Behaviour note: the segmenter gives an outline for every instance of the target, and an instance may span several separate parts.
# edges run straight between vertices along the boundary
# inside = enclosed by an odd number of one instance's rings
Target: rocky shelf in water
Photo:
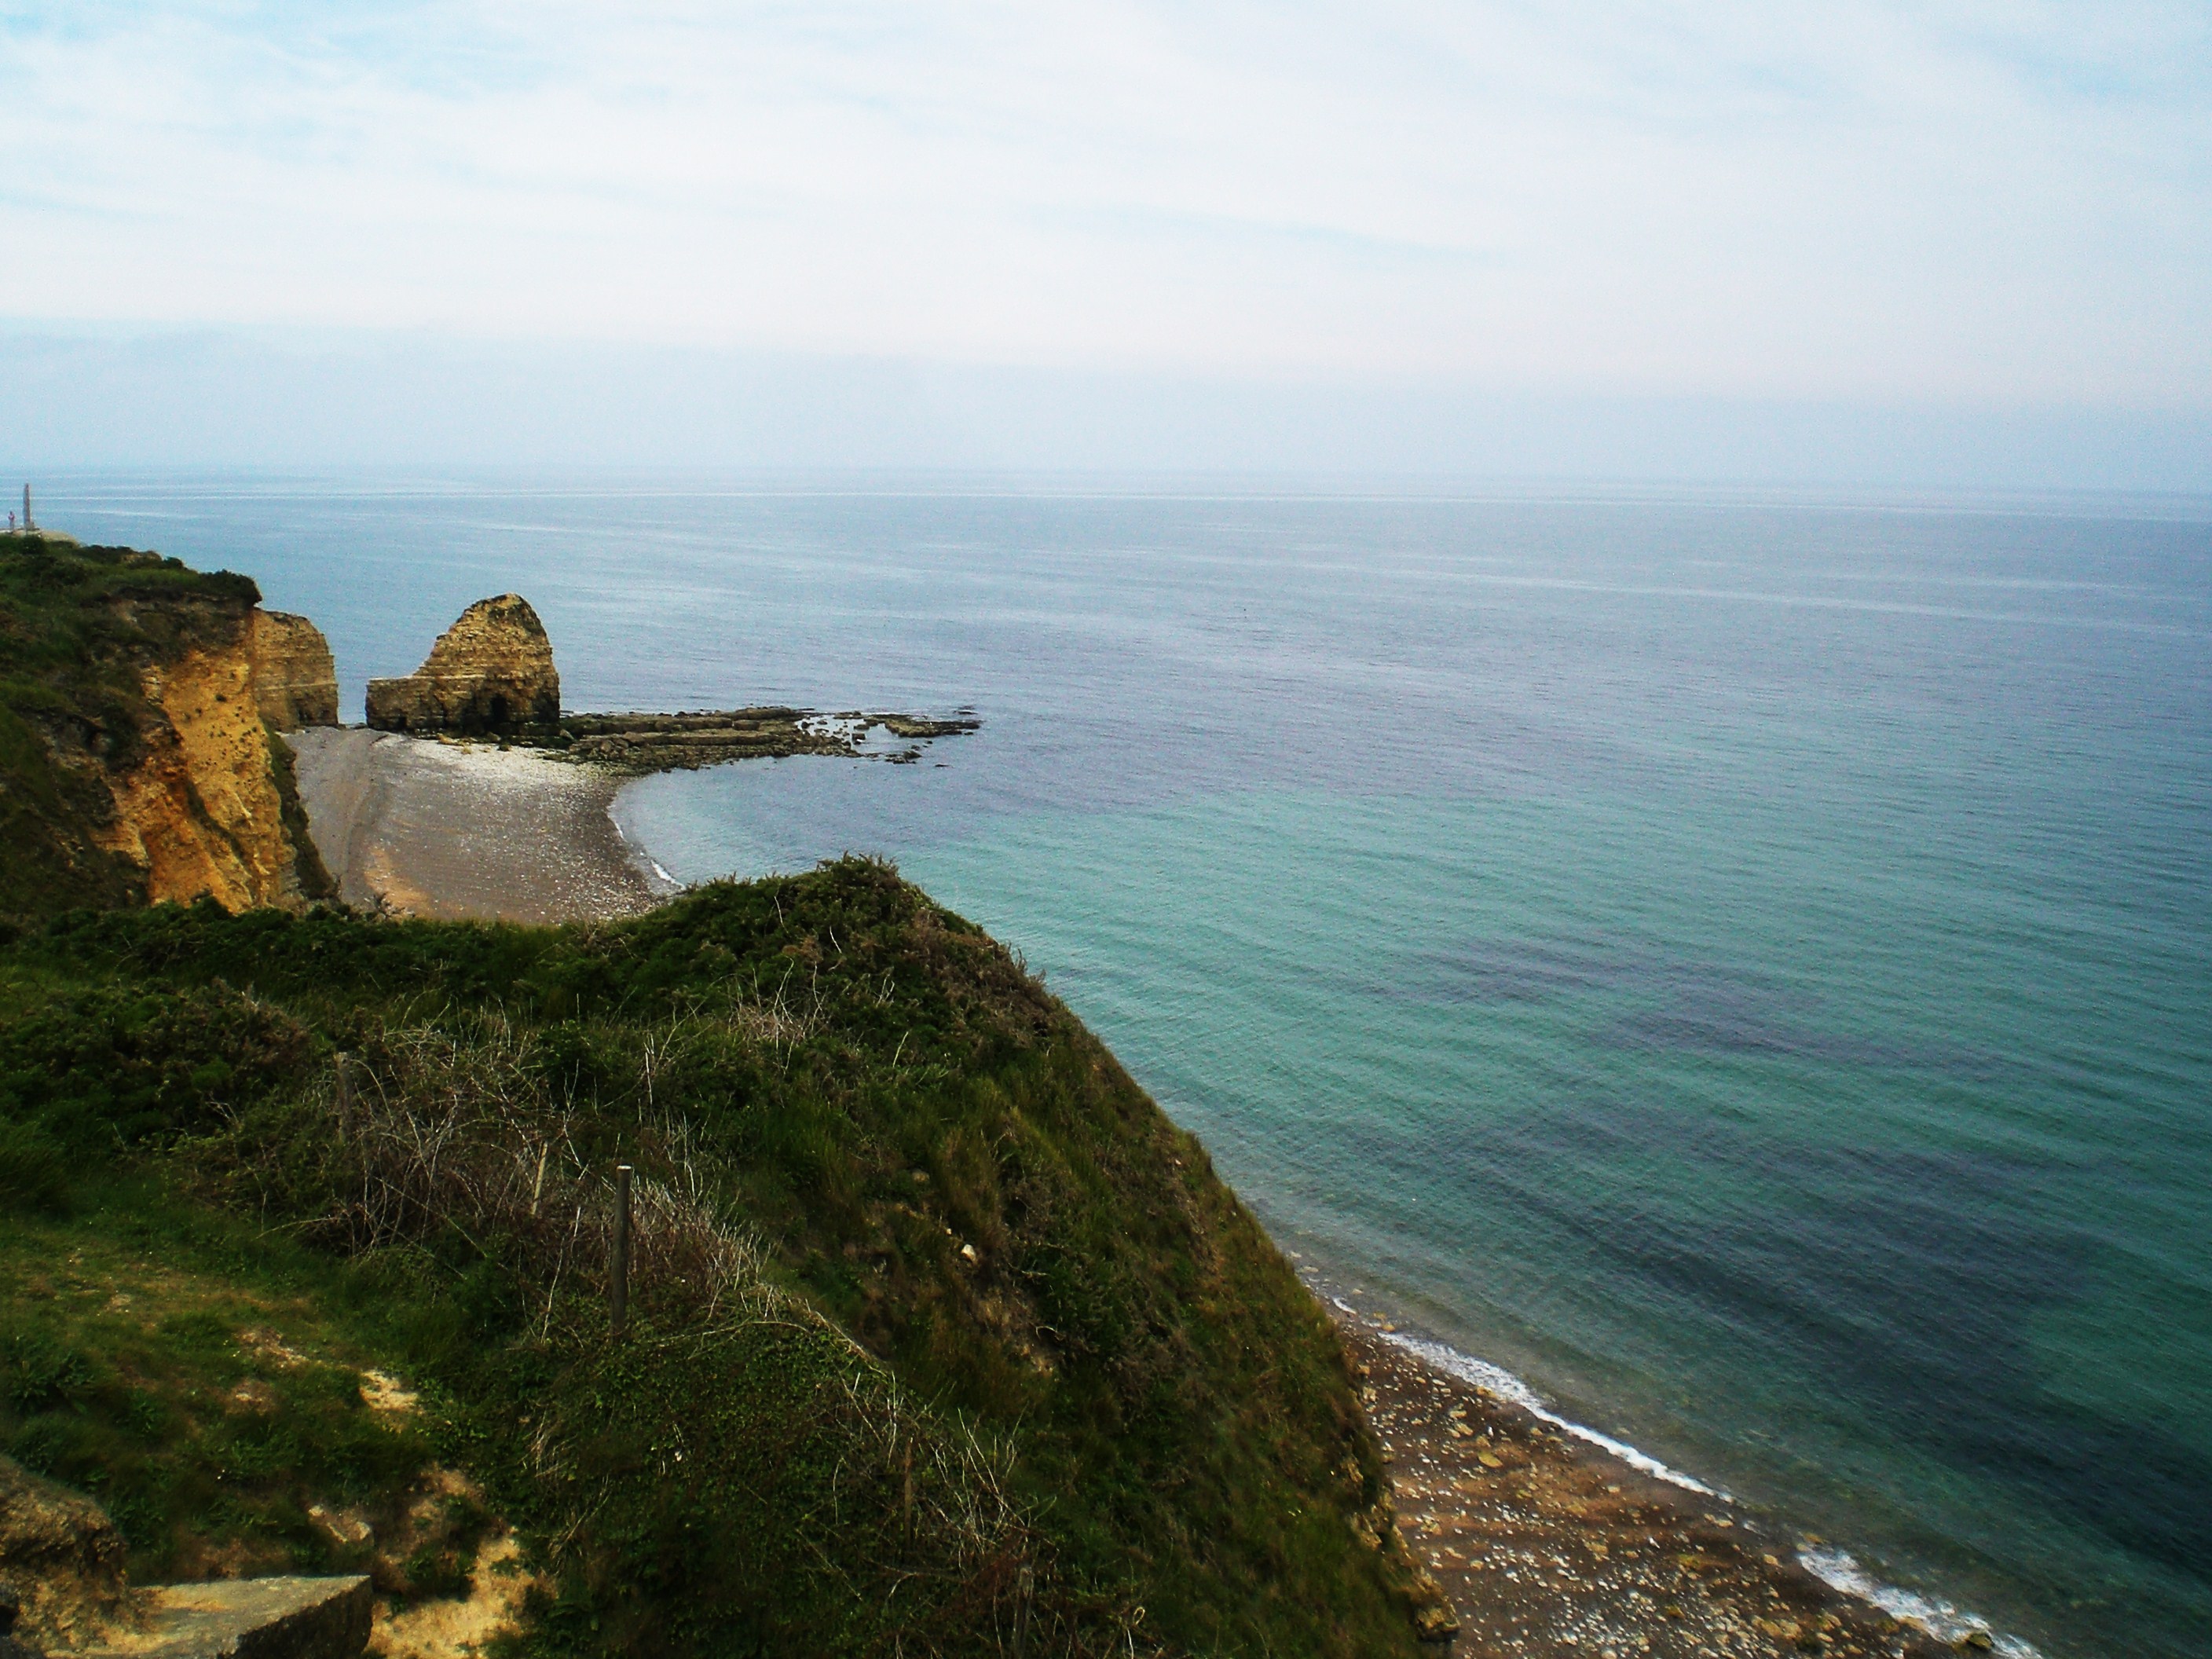
[[[919,761],[925,745],[936,738],[975,732],[981,723],[969,710],[945,720],[903,714],[855,711],[836,714],[773,706],[726,711],[602,714],[563,713],[553,735],[528,742],[556,758],[636,774],[701,768],[738,759],[811,755],[881,759],[897,764]],[[879,731],[888,734],[889,744],[873,736]]]

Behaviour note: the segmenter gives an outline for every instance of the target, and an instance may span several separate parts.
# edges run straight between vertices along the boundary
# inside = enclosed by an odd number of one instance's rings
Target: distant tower
[[[23,528],[27,533],[35,528],[32,515],[32,495],[31,488],[27,481],[23,487],[23,507],[22,511]]]

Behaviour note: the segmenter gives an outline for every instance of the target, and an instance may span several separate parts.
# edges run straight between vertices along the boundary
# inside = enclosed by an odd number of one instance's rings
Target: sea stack
[[[559,681],[549,639],[533,608],[520,596],[510,592],[471,605],[434,646],[423,665],[411,676],[369,681],[367,696],[367,723],[374,728],[401,732],[510,735],[549,733],[557,727],[560,710]]]

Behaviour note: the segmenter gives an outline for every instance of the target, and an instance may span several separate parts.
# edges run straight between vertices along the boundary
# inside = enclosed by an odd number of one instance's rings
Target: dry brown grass
[[[615,1200],[611,1159],[591,1160],[580,1147],[580,1111],[548,1090],[534,1036],[493,1010],[458,1030],[427,1023],[386,1027],[345,1063],[346,1085],[334,1079],[321,1101],[349,1174],[345,1199],[313,1224],[356,1255],[456,1229],[477,1249],[522,1269],[545,1296],[548,1318],[562,1290],[605,1289],[611,1260]],[[644,1048],[644,1101],[629,1159],[635,1168],[630,1231],[633,1274],[712,1322],[732,1297],[757,1313],[782,1300],[762,1283],[758,1242],[714,1201],[714,1177],[682,1116],[658,1113],[651,1104],[655,1048]]]

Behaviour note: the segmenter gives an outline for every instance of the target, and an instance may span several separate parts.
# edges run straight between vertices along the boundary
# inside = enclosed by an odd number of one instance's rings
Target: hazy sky
[[[557,342],[1236,380],[1441,387],[1512,396],[1805,400],[2165,412],[2193,420],[2212,410],[2212,3],[1827,0],[1827,3],[0,3],[0,331],[44,343],[275,329],[557,351]]]

